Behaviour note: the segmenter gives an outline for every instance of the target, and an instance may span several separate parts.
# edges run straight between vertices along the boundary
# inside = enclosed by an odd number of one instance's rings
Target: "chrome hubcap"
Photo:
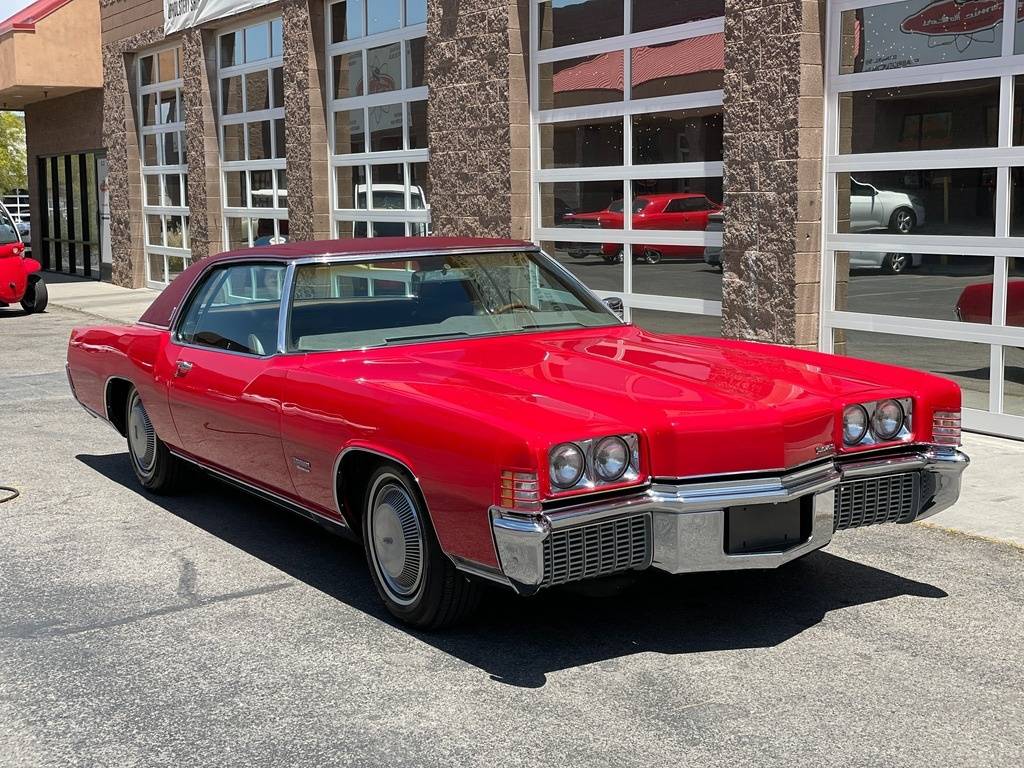
[[[911,222],[910,215],[905,212],[897,213],[897,226],[900,231],[905,232],[910,230],[911,226]]]
[[[386,482],[378,488],[370,514],[371,544],[377,572],[394,599],[399,602],[410,603],[418,588],[422,577],[423,547],[423,531],[416,505],[403,486],[393,482]]]
[[[156,452],[156,443],[154,430],[142,402],[137,395],[133,398],[128,420],[128,442],[134,460],[143,472],[151,471],[155,462]]]
[[[906,260],[906,256],[902,254],[898,254],[893,256],[892,260],[892,264],[893,268],[897,271],[901,270],[905,266]]]

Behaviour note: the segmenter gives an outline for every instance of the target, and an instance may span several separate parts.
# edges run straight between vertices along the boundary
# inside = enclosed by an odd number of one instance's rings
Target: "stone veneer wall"
[[[428,124],[432,194],[431,207],[434,234],[452,236],[530,237],[529,205],[529,109],[527,92],[528,52],[526,33],[529,17],[527,0],[432,0],[428,5],[426,72],[429,89]]]
[[[141,172],[133,95],[135,91],[133,59],[128,53],[159,43],[164,37],[163,24],[103,45],[102,53],[104,74],[103,109],[103,138],[107,153],[112,267],[112,283],[128,287],[141,287],[144,282],[144,268]]]
[[[819,322],[821,194],[823,123],[823,78],[822,61],[824,0],[726,0],[724,111],[724,192],[726,211],[723,254],[723,334],[730,337],[760,340],[812,348],[817,347]]]
[[[330,207],[328,193],[329,153],[324,95],[326,89],[325,76],[316,52],[325,48],[324,33],[324,4],[305,0],[286,0],[282,3],[285,101],[285,123],[288,185],[289,235],[290,240],[324,239],[331,236]]]

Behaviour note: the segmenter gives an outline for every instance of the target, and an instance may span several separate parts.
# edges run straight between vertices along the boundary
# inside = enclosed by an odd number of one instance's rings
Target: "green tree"
[[[5,194],[15,189],[22,189],[27,187],[27,164],[24,117],[19,113],[5,111],[0,113],[0,193]]]

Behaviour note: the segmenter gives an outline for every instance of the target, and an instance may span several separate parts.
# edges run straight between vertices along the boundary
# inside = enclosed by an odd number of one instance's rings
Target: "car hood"
[[[472,417],[507,434],[521,434],[542,450],[560,441],[626,432],[642,433],[652,474],[668,477],[769,470],[799,465],[831,453],[836,431],[836,418],[844,403],[874,385],[868,381],[786,357],[787,350],[776,346],[654,335],[630,325],[608,329],[523,335],[430,344],[375,351],[380,357],[365,361],[388,364],[368,367],[383,372],[360,376],[365,386],[399,390],[422,404],[451,408],[454,418]]]

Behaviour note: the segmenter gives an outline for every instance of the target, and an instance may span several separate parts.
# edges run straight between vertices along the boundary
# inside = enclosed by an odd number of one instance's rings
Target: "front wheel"
[[[889,224],[890,231],[900,234],[910,234],[916,226],[916,217],[913,211],[908,208],[898,208],[891,216]]]
[[[652,249],[648,249],[643,254],[643,261],[646,263],[651,265],[659,263],[662,259],[662,254],[658,251]]]
[[[131,464],[138,480],[144,488],[158,494],[168,494],[174,492],[179,486],[183,468],[181,460],[170,453],[166,446],[156,434],[144,405],[136,389],[132,388],[127,398],[125,426]]]
[[[42,278],[39,275],[33,274],[28,277],[26,289],[20,303],[24,311],[29,314],[44,312],[48,303],[48,293],[46,285]]]
[[[622,262],[623,256],[623,251],[621,248],[613,254],[603,254],[602,257],[605,262],[609,264],[618,264]]]
[[[884,258],[882,265],[882,271],[888,274],[898,274],[903,272],[910,266],[911,260],[910,254],[902,253],[888,253]]]
[[[421,497],[407,473],[395,465],[384,464],[370,477],[362,519],[363,543],[372,578],[378,593],[388,609],[397,618],[416,627],[436,629],[452,625],[468,614],[479,601],[481,587],[456,570],[440,548]]]

